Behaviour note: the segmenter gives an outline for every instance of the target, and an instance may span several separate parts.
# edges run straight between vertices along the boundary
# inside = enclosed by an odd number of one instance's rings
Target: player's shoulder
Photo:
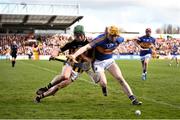
[[[141,39],[147,38],[147,36],[145,35],[142,36],[138,38]]]
[[[106,39],[106,35],[105,34],[101,34],[99,35],[95,38],[94,38],[92,42],[97,43],[104,41]]]
[[[67,43],[66,45],[71,45],[69,46],[73,45],[71,46],[76,45],[81,43],[83,43],[75,39],[74,40]]]
[[[106,38],[106,34],[105,35],[104,33],[99,35],[93,40],[105,39]]]
[[[155,40],[155,38],[151,36],[147,36],[145,35],[138,38],[141,39],[151,39]]]
[[[151,36],[151,39],[156,40],[155,38]]]

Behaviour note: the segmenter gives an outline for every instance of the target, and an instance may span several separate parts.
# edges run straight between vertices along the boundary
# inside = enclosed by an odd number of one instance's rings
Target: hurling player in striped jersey
[[[155,42],[155,38],[151,37],[151,29],[149,28],[148,27],[145,31],[146,34],[144,36],[140,37],[137,39],[135,39],[137,44],[138,44],[138,46],[140,50],[140,56],[142,67],[142,80],[146,80],[147,78],[147,70],[149,62],[152,56],[155,57],[156,57],[156,53]]]

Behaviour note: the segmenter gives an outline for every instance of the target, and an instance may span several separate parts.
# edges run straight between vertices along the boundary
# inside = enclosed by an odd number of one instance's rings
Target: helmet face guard
[[[115,36],[113,37],[118,36],[120,35],[120,31],[118,27],[114,26],[111,26],[106,28],[106,33],[111,36]]]
[[[74,35],[77,41],[78,40],[84,40],[85,38],[85,34],[79,33],[75,34]]]
[[[107,26],[105,30],[106,36],[110,41],[114,42],[116,39],[116,38],[120,36],[120,31],[118,27],[114,26],[109,26],[108,28]]]
[[[151,33],[151,29],[149,28],[148,27],[145,31],[147,34],[147,32]]]
[[[150,36],[151,34],[151,30],[152,29],[148,28],[145,30],[146,36]]]

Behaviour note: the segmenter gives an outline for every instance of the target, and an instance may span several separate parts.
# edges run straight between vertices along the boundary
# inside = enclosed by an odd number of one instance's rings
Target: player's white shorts
[[[74,81],[79,77],[80,73],[77,72],[72,69],[71,72],[71,76],[70,76],[72,81]],[[68,66],[72,66],[67,63],[64,65]]]
[[[146,59],[150,59],[151,58],[151,54],[147,54],[143,56],[139,56],[141,57],[141,61],[142,61]]]
[[[176,59],[177,57],[177,55],[171,55],[172,59]]]
[[[5,57],[6,55],[6,59],[10,59],[11,57],[10,53],[6,53]]]
[[[80,74],[79,73],[74,71],[73,69],[71,72],[71,80],[74,81],[78,78]]]
[[[93,67],[95,72],[101,72],[107,69],[114,63],[114,59],[112,57],[111,59],[103,60],[104,61],[96,60],[95,60],[94,64],[93,62]]]

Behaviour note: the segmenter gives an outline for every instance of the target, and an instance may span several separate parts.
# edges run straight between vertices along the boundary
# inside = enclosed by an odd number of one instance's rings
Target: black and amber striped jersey
[[[79,48],[84,46],[89,43],[87,40],[83,41],[73,40],[73,41],[68,43],[64,46],[61,48],[60,49],[63,53],[64,51],[69,50],[69,54],[73,54],[76,50],[77,52],[77,48],[78,50]]]
[[[84,46],[89,43],[87,40],[83,41],[74,40],[71,42],[67,43],[64,47],[60,48],[60,51],[63,52],[67,50],[69,50],[69,54],[72,54],[76,52],[79,48]],[[76,60],[77,62],[82,63],[87,61],[81,56],[83,55],[81,55],[77,57]],[[73,65],[74,64],[71,64],[73,68],[74,71],[82,73],[80,72],[83,72],[83,70],[78,67]],[[85,52],[84,55],[88,57],[92,55],[87,54],[92,52]],[[67,61],[69,61],[68,59]]]

